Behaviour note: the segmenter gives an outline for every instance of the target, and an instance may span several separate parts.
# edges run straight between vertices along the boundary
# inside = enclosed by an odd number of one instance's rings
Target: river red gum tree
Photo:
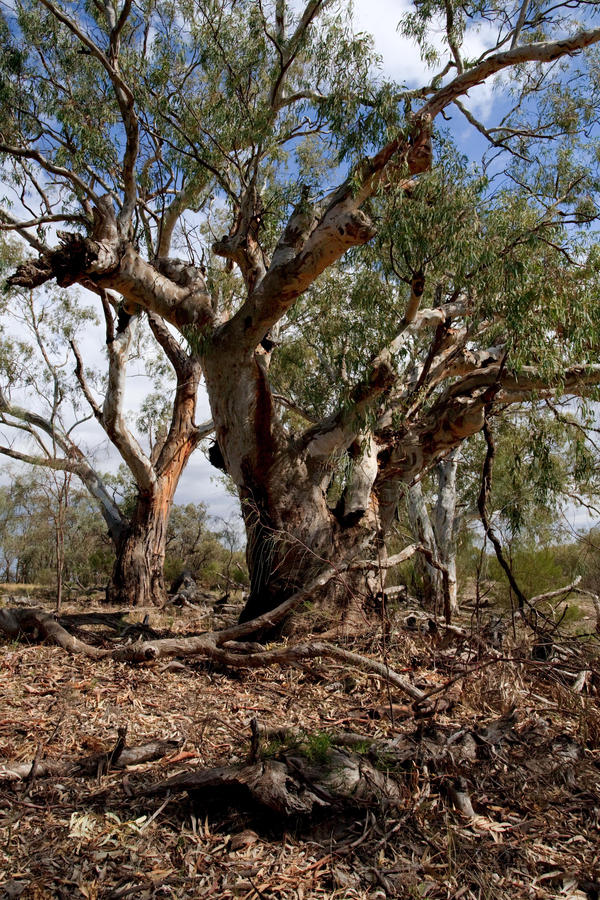
[[[124,513],[75,438],[76,425],[64,410],[64,363],[56,366],[50,355],[51,336],[45,334],[30,299],[25,301],[28,322],[42,351],[42,364],[48,376],[48,412],[33,411],[11,401],[9,388],[0,391],[0,420],[8,434],[26,436],[33,442],[35,452],[26,452],[14,444],[0,445],[0,453],[18,461],[77,475],[96,501],[105,521],[115,552],[115,564],[107,592],[108,600],[120,604],[161,605],[166,597],[163,572],[169,514],[179,479],[189,457],[201,439],[212,431],[212,423],[196,424],[195,415],[201,368],[197,357],[183,350],[161,320],[148,313],[150,328],[174,369],[176,380],[169,427],[158,430],[149,452],[143,451],[126,422],[125,396],[127,368],[137,318],[116,310],[114,296],[102,291],[108,359],[108,374],[103,402],[99,403],[87,379],[81,355],[75,339],[70,341],[75,360],[75,376],[94,416],[126,465],[135,485],[135,498],[130,514]],[[42,383],[42,373],[34,360],[29,364],[30,377]],[[27,378],[16,378],[15,387],[22,380],[26,387]]]
[[[58,248],[36,245],[39,255],[20,266],[11,283],[32,288],[54,278],[62,286],[81,283],[99,292],[116,291],[122,298],[123,325],[115,329],[113,354],[127,341],[127,317],[146,309],[172,363],[178,351],[163,322],[175,327],[195,349],[205,378],[222,466],[237,486],[247,531],[251,594],[242,618],[248,619],[277,605],[327,564],[344,568],[343,585],[328,583],[322,590],[339,594],[351,621],[387,563],[385,545],[402,490],[483,426],[486,414],[534,395],[584,391],[600,381],[600,367],[567,357],[559,380],[534,361],[511,369],[506,338],[487,347],[488,325],[473,314],[473,298],[464,286],[449,285],[427,296],[427,272],[412,269],[405,305],[383,348],[365,355],[362,374],[348,390],[344,403],[307,427],[289,426],[280,397],[272,390],[270,370],[283,323],[299,299],[348,253],[375,240],[387,197],[411,197],[432,167],[434,120],[473,88],[498,73],[566,60],[600,40],[600,28],[556,36],[555,21],[520,4],[501,21],[498,43],[467,64],[461,54],[460,8],[446,3],[448,63],[422,90],[375,90],[367,82],[356,39],[343,31],[323,0],[310,0],[295,19],[281,0],[271,6],[198,3],[192,16],[178,9],[186,44],[162,86],[150,70],[149,28],[159,24],[149,8],[99,3],[92,19],[80,6],[43,1],[25,5],[31,17],[39,8],[63,40],[111,90],[120,127],[122,157],[99,177],[97,160],[86,170],[72,150],[65,151],[70,164],[64,166],[51,139],[52,153],[45,153],[37,134],[18,131],[0,142],[0,151],[14,166],[36,164],[80,201],[84,226],[61,233]],[[307,134],[368,130],[369,116],[381,119],[382,148],[355,162],[339,188],[325,194],[298,186],[291,214],[275,189],[277,155]],[[212,254],[226,261],[224,271],[213,266],[208,284],[202,269],[168,257],[177,222],[185,230],[185,211],[198,209],[212,190],[222,193],[228,218],[226,235],[212,243]],[[187,453],[179,440],[150,464],[121,431],[122,421],[107,404],[101,414],[139,477],[140,496],[156,509],[169,507],[155,466],[161,460],[177,469]],[[155,553],[159,541],[142,514],[128,558]],[[234,269],[242,280],[236,303],[220,303],[219,274]],[[329,489],[342,460],[350,460],[336,506],[331,502]],[[2,220],[32,242],[31,225],[4,211]],[[62,216],[49,202],[33,225]],[[71,75],[73,101],[84,75]],[[269,217],[269,203],[279,196],[279,213]],[[180,414],[180,428],[191,408],[191,395]],[[139,249],[137,234],[146,238],[146,252]],[[545,29],[549,39],[532,40]]]

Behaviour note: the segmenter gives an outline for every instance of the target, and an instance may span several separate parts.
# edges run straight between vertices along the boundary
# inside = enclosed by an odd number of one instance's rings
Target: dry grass
[[[96,778],[35,779],[28,785],[0,780],[0,896],[28,898],[259,898],[305,900],[312,898],[540,898],[598,898],[600,890],[600,723],[597,662],[576,658],[592,672],[580,694],[561,666],[532,662],[524,635],[510,640],[503,650],[505,660],[475,657],[471,648],[400,630],[391,636],[390,665],[410,672],[420,687],[441,685],[467,668],[472,672],[440,696],[452,699],[432,715],[416,720],[406,698],[392,693],[394,723],[390,721],[387,691],[378,678],[327,664],[296,669],[227,673],[194,662],[134,666],[69,656],[54,646],[1,645],[0,758],[32,762],[35,756],[65,758],[111,749],[119,726],[128,725],[128,745],[175,736],[181,747],[172,758]],[[178,771],[233,762],[247,754],[252,716],[265,726],[293,725],[308,732],[350,731],[415,743],[415,755],[395,772],[402,789],[402,803],[396,808],[363,809],[350,819],[283,828],[222,808],[208,818],[184,796],[145,797],[144,788]],[[208,626],[187,612],[179,614],[150,613],[153,628],[183,633]],[[467,818],[452,806],[452,790],[460,777],[471,798],[477,817]],[[360,644],[361,651],[382,656],[375,633]],[[497,742],[485,729],[497,729]]]

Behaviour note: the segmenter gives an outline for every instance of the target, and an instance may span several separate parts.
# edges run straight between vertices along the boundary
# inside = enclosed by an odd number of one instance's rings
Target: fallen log
[[[31,632],[37,632],[39,636],[57,644],[69,652],[80,653],[95,659],[101,659],[110,654],[110,650],[94,647],[76,638],[60,625],[56,618],[39,607],[23,608],[24,609],[6,608],[0,609],[0,629],[14,639]]]
[[[332,578],[329,572],[320,576],[275,609],[253,620],[218,631],[206,632],[196,636],[139,641],[112,649],[95,647],[73,636],[50,614],[38,607],[29,609],[0,609],[0,630],[4,630],[13,639],[29,633],[51,641],[72,653],[80,653],[95,659],[112,659],[116,661],[135,663],[176,656],[205,658],[232,668],[260,668],[275,665],[293,665],[308,659],[329,658],[375,674],[418,702],[426,698],[425,693],[385,664],[321,640],[263,650],[257,643],[239,641],[244,637],[276,624],[319,586]]]
[[[35,761],[35,777],[62,776],[94,776],[106,765],[110,764],[110,768],[119,769],[152,761],[163,757],[173,752],[180,746],[176,740],[158,740],[141,745],[122,749],[117,756],[115,748],[104,753],[91,755],[72,760],[56,759],[39,759]],[[0,764],[0,780],[18,781],[27,778],[32,770],[32,763],[26,763],[6,761]]]

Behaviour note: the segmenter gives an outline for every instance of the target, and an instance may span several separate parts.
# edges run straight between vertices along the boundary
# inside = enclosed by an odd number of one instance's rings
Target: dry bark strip
[[[384,664],[353,652],[345,650],[323,640],[317,640],[265,650],[258,645],[239,640],[245,636],[273,626],[282,620],[295,608],[310,597],[318,587],[340,574],[338,570],[328,569],[273,610],[252,620],[218,631],[208,632],[192,637],[140,641],[113,649],[94,647],[70,635],[54,617],[40,608],[20,609],[0,609],[0,628],[13,639],[32,632],[57,644],[70,653],[81,653],[95,659],[109,658],[123,662],[141,662],[176,656],[196,656],[212,660],[226,666],[237,668],[263,668],[274,664],[287,665],[314,658],[324,657],[354,666],[377,675],[416,701],[423,701],[427,694]]]
[[[35,777],[58,776],[64,777],[77,775],[86,776],[94,776],[109,764],[111,768],[119,769],[152,761],[163,757],[175,751],[180,745],[176,740],[157,740],[136,747],[124,748],[117,755],[114,749],[102,754],[95,754],[72,760],[57,759],[35,760]],[[0,763],[0,780],[8,780],[15,781],[28,778],[32,769],[32,763],[11,762]]]

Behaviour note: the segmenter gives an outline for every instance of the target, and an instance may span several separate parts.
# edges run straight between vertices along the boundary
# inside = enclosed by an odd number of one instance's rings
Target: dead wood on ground
[[[328,570],[273,610],[250,621],[217,631],[205,632],[196,636],[167,638],[130,643],[116,648],[101,648],[93,646],[71,635],[56,618],[39,607],[23,609],[0,609],[0,629],[14,639],[24,635],[37,635],[54,643],[73,654],[81,653],[94,659],[110,658],[117,661],[135,663],[176,656],[204,658],[228,667],[239,668],[260,668],[275,665],[293,665],[309,659],[328,658],[375,674],[416,701],[424,700],[426,694],[405,678],[377,660],[343,649],[323,640],[317,640],[265,650],[259,645],[239,640],[250,634],[254,634],[283,620],[290,611],[312,596],[317,587],[325,583],[337,574]]]
[[[221,805],[231,805],[249,812],[269,813],[284,818],[304,817],[312,819],[315,815],[381,804],[399,803],[401,796],[400,788],[394,779],[384,772],[379,770],[367,759],[349,751],[330,748],[316,761],[297,751],[282,754],[275,759],[264,759],[257,762],[186,772],[166,780],[153,787],[151,793],[186,790],[199,807],[209,806],[216,801]]]
[[[178,748],[180,742],[173,740],[155,740],[139,746],[118,748],[118,744],[111,750],[104,753],[88,755],[77,759],[36,759],[33,764],[9,761],[0,765],[0,780],[16,781],[28,778],[34,766],[35,768],[35,778],[54,776],[66,777],[73,776],[94,776],[100,773],[105,773],[109,769],[122,769],[159,759],[172,753]]]

